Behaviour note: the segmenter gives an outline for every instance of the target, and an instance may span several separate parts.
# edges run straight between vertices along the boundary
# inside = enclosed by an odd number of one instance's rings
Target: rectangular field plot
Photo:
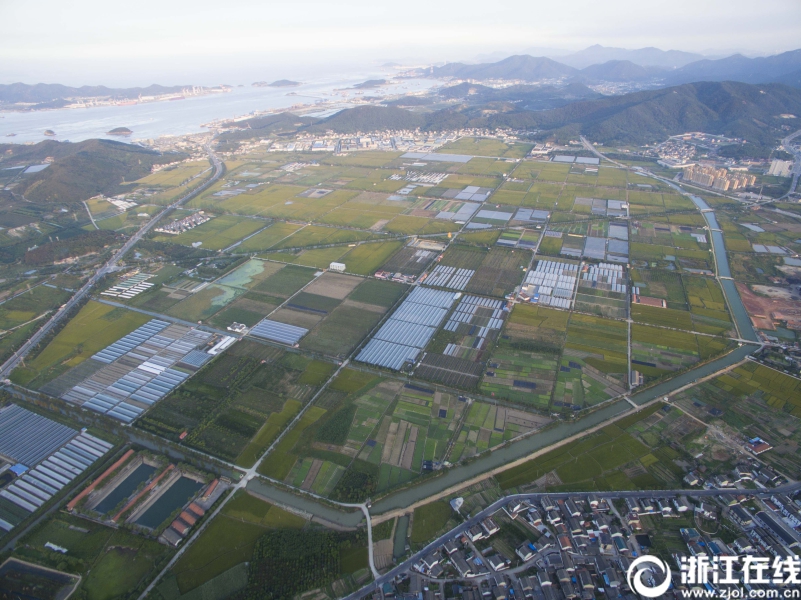
[[[482,393],[522,404],[530,405],[546,411],[550,403],[557,372],[557,356],[544,353],[508,348],[499,348],[493,353],[481,384]]]
[[[97,352],[150,320],[147,315],[90,301],[81,310],[34,359],[28,361],[24,367],[17,367],[10,378],[16,383],[37,388],[83,362]]]
[[[733,331],[733,327],[723,294],[718,283],[713,278],[685,275],[659,270],[639,269],[631,273],[634,279],[631,312],[633,320],[641,323],[671,327],[716,335],[724,335]]]
[[[509,317],[498,341],[498,347],[489,359],[487,369],[480,386],[482,393],[493,394],[499,398],[522,404],[528,404],[543,409],[548,408],[556,379],[557,361],[564,345],[569,313],[529,304],[516,304]]]
[[[296,264],[311,267],[318,269],[327,269],[331,262],[338,262],[342,256],[348,252],[349,248],[343,245],[331,247],[274,252],[260,255],[261,257],[269,260],[292,264]]]
[[[481,402],[472,402],[465,420],[448,458],[452,462],[456,462],[461,459],[469,458],[523,434],[527,433],[542,426],[548,422],[547,418],[520,410]]]
[[[708,358],[725,350],[728,346],[728,341],[721,339],[636,324],[632,324],[632,370],[637,371],[643,375],[646,381],[663,376],[668,373],[686,368],[699,360]]]
[[[267,250],[287,238],[300,229],[302,225],[291,223],[274,223],[266,229],[241,242],[237,247],[238,252],[257,252]]]
[[[208,320],[238,297],[245,293],[245,289],[212,284],[171,306],[164,312],[168,315],[181,319],[194,322]]]
[[[384,314],[401,296],[406,288],[402,285],[384,281],[362,280],[355,289],[318,324],[310,332],[301,342],[301,348],[335,357],[345,357],[352,351],[378,322]]]
[[[585,265],[580,278],[575,305],[577,310],[591,313],[606,317],[627,318],[627,304],[629,300],[627,280],[623,265],[601,263],[597,265]]]
[[[198,244],[203,248],[213,250],[220,250],[228,247],[270,224],[265,221],[232,216],[220,216],[176,236],[162,234],[156,237],[156,241],[179,244],[188,246]]]
[[[374,239],[380,235],[368,232],[311,225],[298,229],[295,233],[271,246],[271,250],[304,248],[310,246],[350,243]],[[257,239],[257,235],[250,239]]]
[[[732,332],[733,328],[723,293],[717,281],[710,277],[698,277],[683,275],[682,277],[693,322],[695,331],[720,335]]]
[[[573,313],[570,319],[567,339],[560,363],[558,380],[553,399],[553,407],[574,410],[595,404],[610,397],[620,395],[625,391],[624,384],[628,376],[627,327],[625,322],[617,321]]]
[[[479,249],[483,255],[481,263],[465,287],[465,291],[475,294],[500,297],[504,297],[514,290],[521,282],[523,275],[523,268],[527,266],[531,258],[531,253],[525,250],[512,250],[495,246],[487,250]]]
[[[313,279],[315,274],[315,269],[301,266],[288,265],[252,286],[249,293],[255,297],[264,296],[273,299],[285,300],[294,294]]]
[[[662,455],[660,448],[650,447],[629,433],[626,429],[641,428],[642,422],[660,412],[661,404],[656,404],[603,429],[547,453],[498,475],[497,480],[502,490],[514,488],[524,489],[546,475],[550,475],[546,484],[547,491],[565,491],[579,489],[657,489],[665,485],[656,478],[643,466],[651,452]],[[669,457],[663,462],[672,464]],[[627,465],[631,468],[622,468]]]
[[[250,466],[295,415],[334,370],[334,365],[309,359],[250,341],[243,341],[233,346],[200,373],[166,398],[137,422],[137,427],[245,466]]]
[[[650,298],[665,300],[667,308],[685,311],[689,309],[681,275],[673,271],[650,268],[635,268],[630,271],[632,281],[633,293]]]
[[[467,404],[453,396],[421,385],[382,380],[364,373],[344,370],[320,399],[315,420],[301,425],[302,435],[293,430],[286,437],[285,453],[268,458],[263,473],[341,501],[360,501],[378,491],[384,491],[416,477],[447,457],[447,453]]]
[[[407,276],[418,276],[425,270],[428,265],[437,255],[436,251],[412,247],[406,247],[401,250],[389,258],[386,262],[381,265],[380,270],[390,274],[400,273]]]

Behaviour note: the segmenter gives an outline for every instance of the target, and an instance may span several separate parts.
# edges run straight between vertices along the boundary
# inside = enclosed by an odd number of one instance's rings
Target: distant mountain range
[[[701,82],[672,87],[577,101],[555,109],[537,111],[525,110],[512,103],[466,104],[428,113],[412,112],[396,107],[364,106],[341,111],[332,116],[299,128],[314,132],[331,130],[338,133],[364,132],[385,129],[409,129],[442,130],[463,127],[509,127],[537,131],[541,137],[551,136],[563,141],[585,135],[594,142],[640,144],[662,141],[669,136],[690,131],[701,131],[746,139],[750,144],[772,146],[782,134],[781,126],[787,122],[778,115],[789,113],[801,115],[801,90],[780,84],[755,85],[733,82]]]
[[[450,63],[443,66],[433,68],[431,75],[437,78],[444,78],[449,77],[463,79],[475,79],[479,80],[494,79],[518,79],[528,81],[538,81],[544,79],[555,79],[575,75],[578,70],[545,57],[534,57],[526,55],[515,55],[494,63],[486,63],[473,65],[460,63]]]
[[[797,87],[801,78],[801,49],[767,57],[749,58],[739,54],[716,60],[709,59],[689,60],[701,56],[675,51],[663,51],[653,48],[627,50],[595,46],[576,54],[554,60],[550,58],[515,55],[497,62],[477,64],[451,63],[429,70],[432,77],[481,80],[500,79],[536,82],[549,79],[565,79],[589,83],[602,81],[617,82],[638,82],[656,85],[669,85],[705,81],[738,81],[746,83],[765,83],[778,82]],[[591,59],[603,59],[610,56],[616,58],[584,65]]]
[[[665,82],[669,84],[676,84],[697,81],[739,81],[747,83],[764,83],[777,81],[787,83],[783,78],[789,77],[790,81],[797,80],[801,74],[801,49],[766,57],[748,58],[740,54],[717,60],[702,60],[691,63],[666,75]]]
[[[664,51],[654,47],[650,47],[632,50],[594,45],[581,51],[565,56],[554,57],[559,62],[577,69],[583,69],[590,66],[611,61],[628,61],[641,66],[661,67],[668,69],[678,68],[693,62],[705,59],[704,55],[674,50]]]
[[[77,97],[109,97],[121,99],[131,99],[136,98],[140,95],[156,95],[179,92],[187,86],[171,86],[151,85],[147,87],[123,88],[110,88],[103,86],[92,86],[72,87],[59,84],[45,84],[41,83],[32,85],[22,83],[0,84],[0,104],[6,103],[10,104],[22,102],[27,103],[47,103]]]

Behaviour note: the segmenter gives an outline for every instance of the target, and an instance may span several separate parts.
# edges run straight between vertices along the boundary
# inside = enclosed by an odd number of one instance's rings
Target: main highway
[[[162,210],[146,223],[119,249],[112,256],[102,267],[98,269],[80,289],[35,333],[0,367],[0,379],[5,379],[27,355],[34,346],[41,340],[78,304],[89,294],[95,284],[105,275],[114,271],[118,263],[156,224],[163,217],[173,210],[204,191],[222,176],[225,170],[224,164],[214,153],[209,145],[205,148],[214,167],[214,174],[200,186],[177,200]]]

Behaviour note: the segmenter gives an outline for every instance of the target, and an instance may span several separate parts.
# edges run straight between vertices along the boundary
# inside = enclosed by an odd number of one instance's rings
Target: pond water
[[[156,469],[149,465],[142,463],[135,469],[112,491],[93,509],[102,514],[106,514],[112,510],[122,501],[130,496],[142,482],[146,481],[152,476]]]
[[[202,486],[202,484],[186,477],[180,477],[169,489],[162,494],[160,498],[137,519],[136,524],[144,527],[155,528],[168,518],[175,510],[183,506]]]

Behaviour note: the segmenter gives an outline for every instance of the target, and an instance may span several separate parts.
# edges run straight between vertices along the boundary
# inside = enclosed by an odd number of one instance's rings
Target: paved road
[[[0,368],[0,378],[6,378],[13,370],[27,355],[33,347],[51,331],[72,308],[88,295],[94,285],[105,275],[115,270],[117,264],[125,255],[164,216],[177,207],[201,193],[221,177],[224,172],[224,164],[213,152],[208,145],[206,149],[215,169],[214,175],[202,185],[165,208],[145,224],[99,269],[95,273],[50,319],[47,323],[29,338]]]
[[[559,492],[553,493],[517,494],[503,497],[430,543],[402,563],[357,591],[342,599],[345,600],[357,600],[373,592],[385,583],[392,581],[395,577],[410,569],[416,562],[436,549],[499,510],[510,501],[521,500],[536,501],[542,498],[565,499],[584,494]],[[641,498],[684,496],[694,498],[735,495],[758,496],[768,496],[778,493],[790,493],[801,489],[801,483],[797,482],[766,490],[748,490],[735,488],[723,489],[691,490],[680,489],[676,490],[598,492],[592,492],[596,497],[611,499],[633,497]]]

